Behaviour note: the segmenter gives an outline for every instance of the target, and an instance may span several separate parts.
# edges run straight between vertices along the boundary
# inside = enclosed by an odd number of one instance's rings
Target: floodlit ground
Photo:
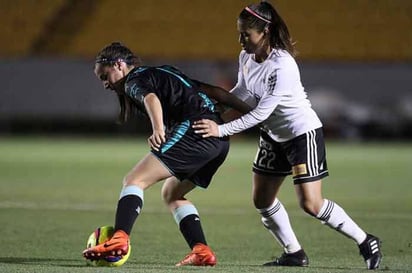
[[[89,235],[96,227],[113,224],[115,208],[121,187],[122,178],[127,172],[148,150],[145,139],[130,139],[0,138],[0,272],[78,273],[89,272],[154,272],[158,273],[183,272],[345,272],[366,272],[355,243],[306,215],[298,208],[291,180],[285,182],[279,197],[289,212],[292,224],[310,259],[310,266],[306,268],[266,268],[259,266],[282,251],[260,223],[260,218],[251,204],[251,163],[255,154],[256,142],[237,139],[233,141],[229,157],[216,176],[208,190],[198,189],[187,197],[197,205],[208,241],[218,256],[218,265],[213,268],[175,268],[174,264],[186,255],[189,250],[173,219],[160,200],[160,184],[146,191],[144,207],[132,233],[132,252],[127,264],[117,269],[88,267],[81,255]],[[382,240],[384,257],[380,270],[387,272],[412,272],[412,192],[411,185],[412,143],[327,143],[328,165],[331,176],[324,180],[324,196],[338,203],[367,231],[379,236]]]

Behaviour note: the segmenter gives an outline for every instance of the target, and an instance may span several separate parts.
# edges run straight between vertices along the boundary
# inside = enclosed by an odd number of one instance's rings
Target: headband
[[[95,61],[95,63],[113,63],[118,61],[123,62],[125,62],[127,64],[131,64],[131,62],[121,58],[117,58],[113,59],[104,57],[100,58],[97,58]]]
[[[271,23],[271,21],[263,17],[248,7],[246,7],[245,10],[254,16],[266,22],[267,23]]]

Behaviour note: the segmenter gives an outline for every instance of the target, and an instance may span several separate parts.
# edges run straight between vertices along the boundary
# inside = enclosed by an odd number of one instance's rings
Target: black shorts
[[[182,181],[186,179],[203,188],[207,188],[209,185],[213,176],[224,161],[229,151],[229,138],[218,138],[214,137],[204,138],[201,135],[194,133],[191,121],[185,121],[176,126],[170,135],[167,135],[167,141],[161,147],[159,151],[152,150],[153,154],[168,168],[172,175]]]
[[[292,174],[294,183],[297,184],[315,181],[328,176],[328,172],[326,158],[326,154],[322,128],[317,128],[285,142],[276,142],[265,132],[261,131],[259,146],[255,160],[253,164],[253,171],[258,174],[273,176],[284,176]]]

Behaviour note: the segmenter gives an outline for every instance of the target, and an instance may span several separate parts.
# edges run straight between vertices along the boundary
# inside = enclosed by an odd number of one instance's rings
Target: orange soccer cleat
[[[195,266],[212,266],[216,265],[217,260],[215,255],[212,251],[209,246],[199,243],[193,247],[192,252],[187,255],[183,260],[176,264],[176,266],[184,266],[188,265]]]
[[[129,250],[129,238],[128,234],[121,230],[117,230],[113,235],[112,238],[104,243],[88,248],[83,251],[83,256],[87,259],[98,259],[109,256],[123,256],[127,254]]]

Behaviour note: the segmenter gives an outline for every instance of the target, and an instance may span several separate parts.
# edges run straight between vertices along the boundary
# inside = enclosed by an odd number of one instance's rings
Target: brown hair
[[[263,1],[258,4],[252,4],[243,9],[238,18],[238,20],[245,24],[248,28],[252,28],[262,32],[266,29],[270,32],[270,46],[277,49],[282,49],[288,51],[293,57],[296,54],[293,42],[290,35],[286,24],[274,7],[270,3]]]
[[[140,58],[136,55],[128,48],[119,42],[113,42],[102,49],[97,55],[95,60],[95,64],[99,64],[107,66],[114,66],[115,62],[120,60],[125,62],[128,66],[133,67],[142,65]],[[120,111],[118,117],[118,123],[124,124],[130,117],[136,113],[136,105],[126,94],[117,92],[120,107]]]

